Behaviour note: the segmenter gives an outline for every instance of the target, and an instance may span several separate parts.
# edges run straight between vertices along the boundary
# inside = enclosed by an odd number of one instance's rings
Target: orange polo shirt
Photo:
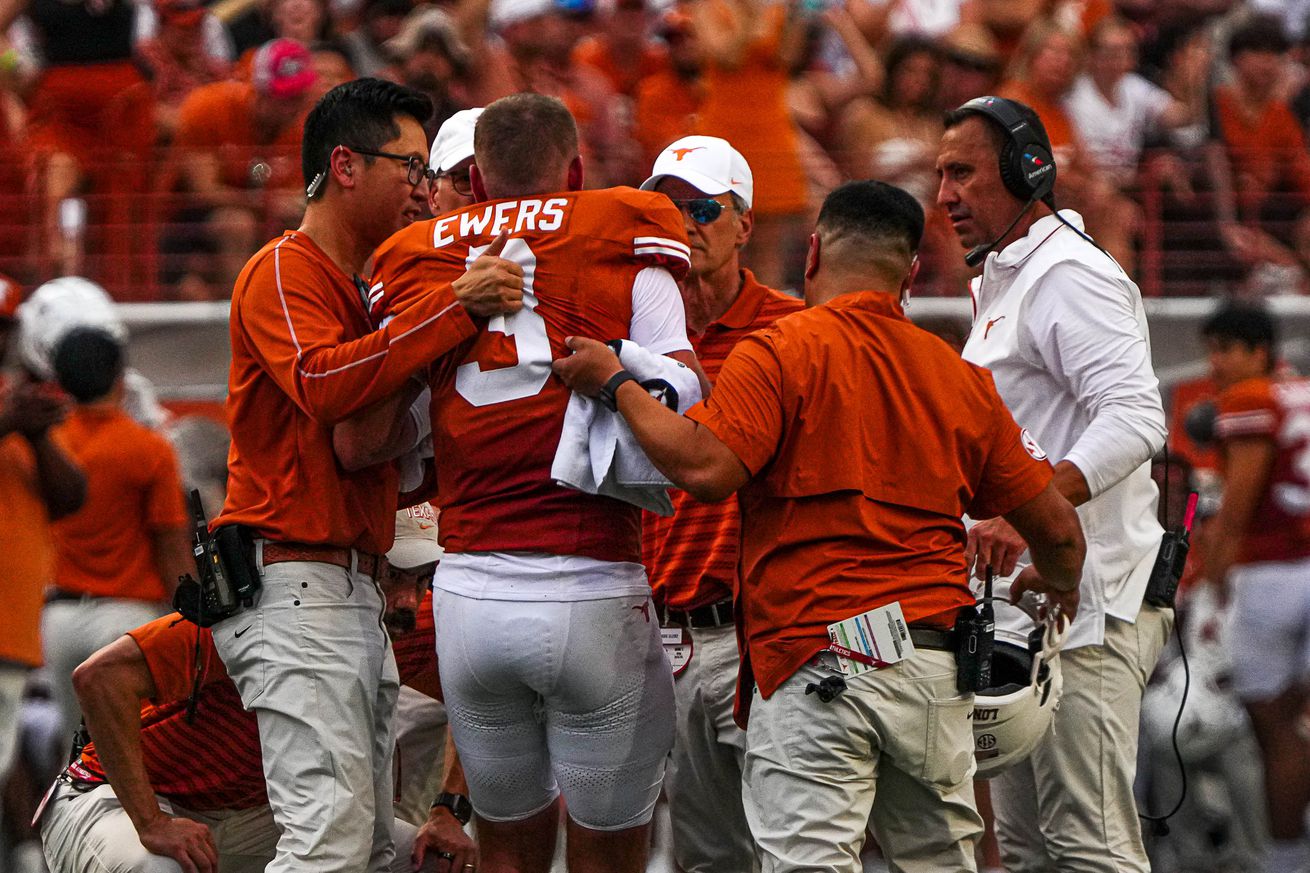
[[[359,549],[373,554],[383,554],[392,546],[399,476],[391,462],[351,473],[339,467],[333,449],[331,426],[399,390],[406,380],[470,337],[477,328],[456,301],[450,283],[437,284],[414,295],[411,304],[374,331],[364,294],[303,231],[289,231],[252,257],[235,283],[230,321],[231,361],[227,407],[231,432],[227,502],[215,524],[244,523],[271,540]]]
[[[35,459],[26,439],[15,433],[0,438],[0,525],[0,591],[4,592],[4,631],[0,633],[0,662],[12,662],[35,667],[43,663],[39,629],[44,590],[54,575],[54,553],[49,520],[36,477]]]
[[[649,512],[643,513],[643,562],[647,568],[656,604],[686,611],[733,597],[737,589],[740,533],[740,517],[736,497],[713,503],[704,503],[677,489],[671,492],[675,515],[666,518]],[[741,270],[742,284],[735,302],[698,337],[691,337],[693,349],[708,379],[713,383],[731,350],[743,337],[805,307],[801,300],[761,285],[749,270]]]
[[[687,412],[733,451],[753,476],[739,493],[742,527],[738,634],[744,653],[738,705],[747,705],[752,674],[766,699],[808,659],[828,646],[827,625],[898,600],[908,622],[948,627],[959,609],[974,603],[965,572],[963,514],[982,519],[1010,511],[1040,493],[1052,477],[1050,466],[1028,455],[1016,426],[986,371],[964,361],[945,343],[909,322],[891,293],[851,293],[789,317],[742,340],[726,361],[710,398]]]
[[[61,590],[95,596],[164,601],[167,588],[156,567],[153,536],[159,530],[187,527],[188,521],[175,453],[167,438],[137,423],[118,406],[80,406],[52,430],[52,436],[84,471],[88,485],[85,503],[78,511],[54,524],[58,557],[55,584]]]

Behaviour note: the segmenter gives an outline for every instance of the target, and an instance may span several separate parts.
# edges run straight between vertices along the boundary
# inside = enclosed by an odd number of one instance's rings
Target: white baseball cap
[[[655,162],[651,175],[640,187],[644,190],[652,190],[664,177],[673,177],[686,182],[708,195],[714,196],[730,191],[742,198],[748,209],[753,205],[753,175],[745,158],[724,139],[706,136],[688,136],[675,141],[663,150]]]
[[[483,108],[473,108],[458,111],[447,119],[441,126],[431,148],[430,157],[430,168],[437,172],[448,172],[458,163],[474,156],[474,134],[477,117],[483,112]]]
[[[558,11],[555,0],[491,0],[489,12],[489,19],[493,28],[498,29]]]
[[[436,512],[430,504],[423,503],[397,512],[395,540],[386,557],[389,564],[403,570],[422,566],[440,560],[444,552],[438,541],[438,525]]]

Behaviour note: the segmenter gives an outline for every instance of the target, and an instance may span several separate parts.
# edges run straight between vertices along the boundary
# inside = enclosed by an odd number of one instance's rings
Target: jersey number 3
[[[523,270],[523,309],[509,316],[497,316],[488,320],[486,331],[513,337],[517,358],[516,365],[486,370],[475,360],[462,364],[456,369],[455,390],[473,406],[480,407],[534,396],[543,389],[551,375],[551,352],[544,320],[535,310],[539,302],[535,294],[534,281],[537,259],[526,241],[520,238],[511,238],[506,244],[501,257],[519,264]],[[466,269],[482,254],[486,246],[470,248],[466,263]]]

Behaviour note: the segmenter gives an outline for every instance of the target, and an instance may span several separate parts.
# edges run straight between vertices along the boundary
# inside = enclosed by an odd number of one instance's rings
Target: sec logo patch
[[[1021,442],[1024,448],[1030,456],[1036,460],[1041,461],[1046,460],[1048,456],[1035,439],[1027,429],[1021,429]]]

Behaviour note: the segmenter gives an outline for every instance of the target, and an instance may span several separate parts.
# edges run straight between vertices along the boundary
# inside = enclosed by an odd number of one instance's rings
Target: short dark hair
[[[1263,348],[1267,350],[1271,366],[1275,356],[1278,340],[1276,323],[1262,304],[1238,301],[1231,301],[1224,304],[1202,324],[1201,331],[1202,338],[1231,342],[1240,342],[1252,350]]]
[[[880,181],[867,180],[848,182],[833,190],[823,202],[816,224],[816,231],[827,252],[841,252],[839,257],[846,268],[856,266],[878,272],[888,279],[900,279],[915,255],[921,242],[925,223],[924,211],[915,198],[900,188]]]
[[[892,91],[895,78],[902,66],[918,55],[927,54],[935,60],[941,60],[942,51],[936,42],[918,35],[910,35],[897,39],[888,50],[886,56],[883,95],[884,102],[890,105],[896,103],[899,96]],[[939,65],[933,72],[933,86],[928,99],[935,99],[937,87],[942,76]]]
[[[578,135],[576,122],[564,103],[553,97],[525,92],[501,98],[489,104],[477,119],[474,138],[475,163],[492,199],[547,193],[542,187],[554,185],[553,179],[578,153]]]
[[[1266,52],[1280,54],[1288,52],[1291,47],[1291,42],[1279,18],[1269,14],[1256,14],[1232,31],[1228,41],[1228,54],[1231,59],[1243,52]]]
[[[972,117],[977,117],[983,120],[990,135],[995,150],[998,156],[1009,139],[1009,133],[1001,123],[985,113],[973,108],[966,108],[968,104],[948,111],[943,115],[943,128],[948,130],[957,126]],[[1016,100],[1007,100],[1021,118],[1026,121],[1047,151],[1051,153],[1050,138],[1038,113],[1028,105]]]
[[[124,364],[123,345],[104,329],[92,327],[74,328],[56,344],[53,356],[53,367],[59,385],[79,403],[93,402],[106,396],[122,373]]]
[[[337,146],[344,145],[370,150],[378,150],[401,134],[396,117],[407,116],[424,126],[433,115],[433,104],[427,96],[417,90],[385,80],[367,77],[349,81],[335,87],[320,98],[305,120],[302,142],[302,169],[305,185],[309,186],[317,175],[327,170],[331,154]],[[365,160],[371,162],[373,158],[365,156]]]

